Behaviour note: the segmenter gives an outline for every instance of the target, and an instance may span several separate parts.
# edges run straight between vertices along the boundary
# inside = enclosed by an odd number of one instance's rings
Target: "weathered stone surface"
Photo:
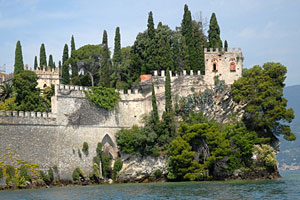
[[[144,157],[142,158],[138,156],[129,155],[125,155],[123,156],[122,157],[123,163],[123,167],[120,173],[120,175],[118,179],[122,182],[141,182],[150,177],[150,176],[154,176],[154,172],[157,170],[161,171],[163,175],[165,175],[169,172],[167,171],[168,157],[166,156],[154,157],[150,156]]]

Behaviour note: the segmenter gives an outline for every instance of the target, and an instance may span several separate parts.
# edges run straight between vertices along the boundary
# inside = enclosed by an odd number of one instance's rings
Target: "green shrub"
[[[44,171],[40,171],[40,178],[48,185],[51,183],[49,175],[47,175]]]
[[[24,177],[26,181],[27,181],[31,180],[31,176],[28,175],[27,168],[25,165],[22,165],[20,168],[20,177]]]
[[[89,153],[89,149],[88,151],[89,147],[87,142],[85,142],[83,143],[82,152],[87,156]]]
[[[82,170],[79,168],[77,168],[73,171],[72,176],[72,177],[74,181],[79,180],[79,178],[84,178],[84,174]]]
[[[15,175],[15,168],[13,166],[9,165],[7,165],[6,168],[6,173],[8,174],[9,178],[13,178]]]
[[[159,169],[157,169],[154,173],[154,175],[157,179],[162,177],[162,171]]]
[[[107,110],[111,110],[118,104],[119,100],[120,97],[118,92],[114,91],[116,90],[112,88],[107,88],[100,86],[96,86],[98,87],[92,87],[91,91],[84,91],[86,95],[86,96],[89,100],[91,102],[100,108]]]
[[[121,159],[119,158],[117,158],[114,164],[113,169],[113,180],[116,180],[119,174],[119,173],[121,170],[123,166],[123,163]]]
[[[3,172],[3,168],[0,167],[0,179],[3,178],[4,174]]]
[[[53,170],[52,168],[49,168],[48,173],[49,179],[51,183],[52,183],[54,179],[54,175]]]
[[[110,156],[109,154],[105,154],[105,152],[102,156],[102,161],[101,159],[102,165],[102,174],[104,178],[108,178],[110,177],[111,169],[111,161]]]

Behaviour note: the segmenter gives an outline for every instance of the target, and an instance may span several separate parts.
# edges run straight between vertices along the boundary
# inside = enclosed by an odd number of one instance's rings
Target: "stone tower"
[[[220,80],[224,80],[226,84],[232,85],[231,84],[240,77],[242,76],[243,58],[242,52],[240,48],[236,51],[234,47],[232,50],[223,51],[225,50],[223,49],[219,50],[218,47],[214,52],[212,48],[208,52],[206,47],[204,51],[205,55],[205,74],[204,78],[206,83],[210,85],[214,85],[214,76],[218,76]]]

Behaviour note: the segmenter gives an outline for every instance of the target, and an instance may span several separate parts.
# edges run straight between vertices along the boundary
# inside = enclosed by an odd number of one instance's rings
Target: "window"
[[[231,62],[230,65],[230,72],[235,72],[236,70],[236,66],[235,62]]]
[[[217,72],[218,70],[217,71],[217,67],[216,63],[213,63],[213,72]]]

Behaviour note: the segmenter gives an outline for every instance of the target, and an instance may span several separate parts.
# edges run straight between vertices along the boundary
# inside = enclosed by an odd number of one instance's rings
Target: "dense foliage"
[[[68,50],[68,46],[66,43],[63,50],[62,65],[62,83],[65,84],[69,84],[70,82],[69,67],[67,60],[68,60],[69,56]]]
[[[119,93],[117,92],[112,88],[107,88],[100,86],[96,86],[98,87],[91,87],[93,88],[89,91],[85,91],[86,96],[89,100],[91,102],[96,105],[100,108],[107,110],[111,110],[115,108],[119,101]]]
[[[14,76],[13,80],[13,84],[16,94],[15,101],[17,106],[16,110],[25,111],[34,111],[47,112],[50,110],[50,106],[46,100],[42,97],[40,95],[40,89],[36,87],[38,78],[36,74],[34,72],[25,70],[27,71],[23,72]]]
[[[212,50],[215,50],[217,48],[221,49],[222,47],[222,41],[220,37],[220,30],[215,13],[212,13],[211,20],[210,18],[210,23],[208,33],[209,47],[214,49]]]
[[[248,129],[255,131],[262,137],[269,139],[272,141],[277,141],[276,136],[283,135],[286,140],[295,140],[296,136],[292,133],[289,124],[294,117],[293,110],[292,108],[286,109],[287,101],[283,96],[283,89],[287,71],[286,67],[278,63],[265,63],[262,67],[258,66],[255,66],[244,73],[243,77],[236,81],[232,86],[232,93],[235,101],[247,104],[244,117],[244,121]]]
[[[20,41],[18,41],[16,45],[15,54],[14,72],[15,75],[20,73],[24,71],[24,66],[23,62],[22,49]]]
[[[47,60],[46,55],[45,45],[43,44],[41,44],[40,51],[40,69],[43,70],[44,65],[46,68],[47,64]]]

